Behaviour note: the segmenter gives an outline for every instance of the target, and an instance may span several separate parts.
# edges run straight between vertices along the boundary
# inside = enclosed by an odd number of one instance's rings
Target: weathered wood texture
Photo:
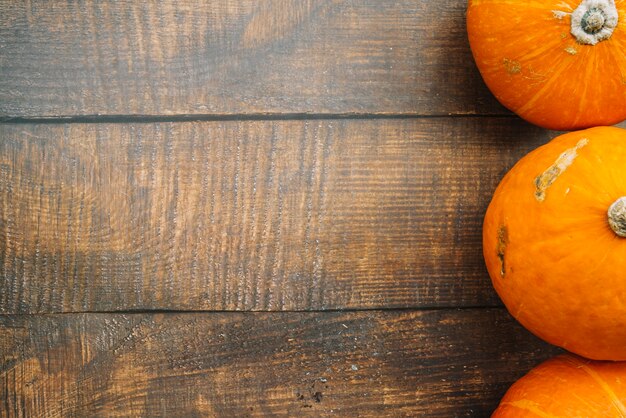
[[[515,118],[483,117],[509,114],[487,91],[474,65],[465,34],[465,0],[280,0],[0,1],[0,122],[17,118],[19,123],[0,123],[0,313],[17,315],[0,316],[0,417],[233,416],[488,417],[507,387],[536,363],[558,352],[519,327],[500,306],[483,265],[481,249],[481,218],[498,180],[520,157],[552,136]],[[284,312],[106,313],[102,311],[156,310],[274,311],[359,310],[355,312]],[[370,115],[423,116],[416,119],[371,119]],[[206,122],[122,123],[126,121],[185,121],[188,117]],[[29,118],[51,119],[52,124],[28,124]],[[61,124],[66,118],[95,124]],[[76,312],[56,315],[21,314]]]
[[[506,112],[487,91],[472,60],[465,31],[466,0],[231,0],[215,1],[167,0],[103,2],[99,1],[54,2],[44,1],[19,2],[2,0],[0,8],[0,116],[120,115],[219,114],[246,113],[302,113],[501,114]]]
[[[548,139],[549,133],[508,118],[427,118],[418,120],[225,122],[134,124],[0,125],[0,312],[8,313],[105,311],[135,309],[289,310],[498,305],[484,266],[481,247],[482,216],[497,182],[522,154]]]
[[[0,317],[0,403],[3,417],[122,416],[193,416],[238,417],[252,416],[431,417],[486,417],[511,383],[537,363],[558,352],[524,331],[500,308],[457,311],[316,313],[240,313],[138,314],[130,315],[96,314]]]

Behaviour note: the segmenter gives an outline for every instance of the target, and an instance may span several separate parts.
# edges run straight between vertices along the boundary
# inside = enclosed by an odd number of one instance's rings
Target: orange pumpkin
[[[626,7],[626,0],[470,0],[467,12],[467,27],[470,44],[478,69],[490,90],[502,104],[528,121],[549,129],[572,130],[605,125],[612,125],[626,119]]]
[[[485,216],[483,230],[483,253],[495,289],[512,315],[528,329],[544,340],[588,358],[604,360],[626,360],[626,130],[612,127],[597,127],[560,136],[522,158],[505,176],[497,188]]]
[[[570,418],[579,417],[583,418],[618,417],[626,417],[626,362],[606,362],[586,360],[576,356],[567,354],[559,356],[542,363],[512,385],[503,398],[499,406],[493,414],[491,418],[510,418],[533,417]]]

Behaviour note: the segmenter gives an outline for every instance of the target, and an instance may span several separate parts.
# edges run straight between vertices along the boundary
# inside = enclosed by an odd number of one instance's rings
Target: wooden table
[[[230,416],[488,417],[512,381],[558,351],[535,338],[509,317],[491,286],[481,254],[481,219],[499,179],[519,158],[556,134],[526,124],[499,105],[485,87],[473,63],[466,38],[463,0],[286,0],[0,2],[0,407],[3,417]]]

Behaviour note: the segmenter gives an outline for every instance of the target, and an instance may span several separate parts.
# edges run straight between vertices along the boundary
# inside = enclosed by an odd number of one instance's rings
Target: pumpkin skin
[[[526,375],[513,384],[502,399],[500,404],[493,414],[491,418],[552,417],[575,418],[626,417],[626,362],[604,362],[587,360],[567,353],[548,360],[533,369]]]
[[[471,49],[478,68],[487,86],[498,100],[506,107],[528,121],[544,128],[569,131],[597,126],[613,125],[626,119],[626,56],[623,52],[626,48],[626,0],[615,0],[617,24],[609,38],[594,45],[580,43],[571,32],[571,13],[581,4],[581,0],[469,0],[467,12],[467,28]]]
[[[487,268],[495,289],[511,314],[526,328],[546,341],[588,358],[600,360],[626,360],[626,238],[619,236],[609,224],[608,210],[626,194],[626,130],[612,127],[597,127],[591,129],[564,134],[526,155],[505,175],[495,192],[486,213],[483,226],[483,252]],[[617,218],[626,234],[626,206],[622,206]]]

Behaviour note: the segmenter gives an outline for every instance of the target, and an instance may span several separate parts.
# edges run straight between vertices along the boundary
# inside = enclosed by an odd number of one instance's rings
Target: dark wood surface
[[[137,115],[308,113],[352,114],[501,114],[505,112],[484,87],[476,70],[466,40],[464,19],[466,0],[245,0],[195,1],[162,0],[138,1],[125,0],[117,2],[88,1],[70,2],[0,2],[0,116]]]
[[[362,417],[399,416],[475,417],[494,409],[512,378],[521,376],[535,363],[557,352],[531,338],[500,309],[468,309],[470,310],[281,313],[79,314],[48,316],[19,316],[0,319],[0,346],[5,352],[0,373],[0,393],[7,394],[0,403],[9,416],[251,416],[357,416]]]
[[[159,416],[196,416],[487,417],[511,382],[556,351],[523,329],[509,317],[492,289],[481,255],[481,218],[498,181],[518,158],[555,135],[520,121],[499,105],[486,89],[474,65],[465,34],[465,0],[291,0],[0,2],[0,417]]]
[[[415,307],[493,306],[499,304],[483,265],[481,245],[482,215],[499,178],[524,153],[546,140],[548,134],[515,120],[500,118],[425,118],[400,120],[263,121],[136,124],[0,125],[0,185],[3,189],[0,234],[4,249],[0,256],[0,272],[5,280],[0,313],[109,311],[135,309],[270,310],[311,310]]]

